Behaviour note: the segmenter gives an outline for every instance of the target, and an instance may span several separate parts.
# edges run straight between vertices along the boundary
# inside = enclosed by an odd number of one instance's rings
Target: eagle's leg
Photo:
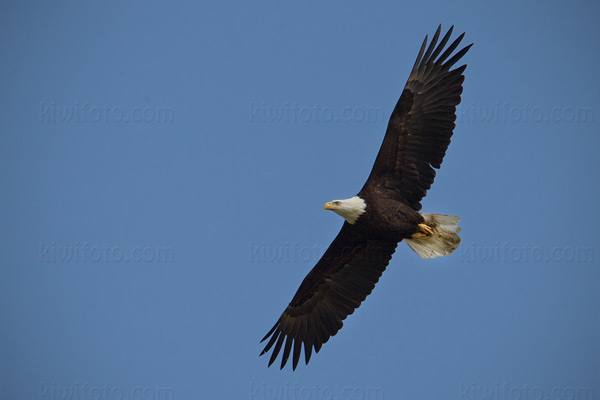
[[[433,231],[432,228],[425,224],[421,223],[422,224],[418,224],[419,231],[416,232],[411,235],[412,240],[413,239],[423,239],[431,237],[433,235]]]

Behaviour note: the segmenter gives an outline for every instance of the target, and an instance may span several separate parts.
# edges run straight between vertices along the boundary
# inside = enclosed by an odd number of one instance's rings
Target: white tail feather
[[[429,237],[421,239],[405,239],[406,244],[421,257],[425,259],[449,255],[459,247],[461,240],[458,234],[461,229],[458,225],[460,217],[456,216],[437,214],[421,213],[425,220],[424,223],[433,229],[433,235]]]

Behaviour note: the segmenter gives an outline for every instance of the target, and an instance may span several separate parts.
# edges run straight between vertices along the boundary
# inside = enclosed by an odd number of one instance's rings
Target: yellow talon
[[[432,236],[434,232],[433,232],[432,228],[425,224],[418,224],[419,231],[412,234],[411,237],[413,239],[423,239],[428,238]]]
[[[428,236],[432,236],[434,232],[433,232],[432,228],[425,224],[418,224],[419,229]]]

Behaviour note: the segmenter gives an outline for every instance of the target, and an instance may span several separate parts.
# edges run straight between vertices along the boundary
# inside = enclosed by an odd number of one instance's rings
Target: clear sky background
[[[600,299],[599,195],[600,101],[599,5],[590,1],[490,2],[304,2],[21,2],[3,2],[0,20],[0,116],[0,399],[498,399],[600,399]],[[324,202],[355,195],[368,176],[391,113],[426,34],[432,35],[439,24],[467,34],[464,43],[476,43],[464,59],[468,66],[454,137],[441,170],[423,203],[425,211],[461,215],[462,245],[452,257],[423,261],[402,243],[373,293],[311,361],[295,370],[267,368],[259,342],[287,305],[301,281],[340,229],[342,218],[321,208]]]

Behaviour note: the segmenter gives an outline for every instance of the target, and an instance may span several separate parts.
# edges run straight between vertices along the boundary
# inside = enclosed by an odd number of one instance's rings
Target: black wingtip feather
[[[286,335],[281,332],[279,332],[279,337],[276,344],[268,364],[269,367],[273,364],[276,359],[278,355]]]
[[[268,337],[270,337],[278,326],[279,324],[279,320],[271,329],[262,339],[260,342],[261,343],[265,341]]]
[[[411,69],[411,74],[415,71],[420,63],[427,44],[428,37],[426,35],[424,40],[422,44],[417,57],[413,66],[412,71]]]
[[[262,356],[264,354],[268,352],[275,342],[278,337],[278,336],[282,333],[278,331],[273,334],[270,340],[267,344],[263,350],[260,355]]]
[[[312,349],[312,344],[305,340],[304,345],[305,363],[307,366],[309,362],[311,357]]]
[[[318,353],[320,350],[322,346],[322,344],[318,342],[317,341],[314,345],[315,353]]]
[[[439,37],[441,30],[441,24],[440,24],[437,29],[430,43],[424,56],[423,57],[423,62],[426,63],[430,62],[430,56],[435,48],[435,46]]]
[[[458,36],[446,50],[439,58],[436,62],[443,63],[448,56],[453,52],[460,43],[466,34],[463,32],[462,34]]]
[[[294,372],[298,364],[300,357],[302,345],[302,341],[297,339],[294,340],[293,359],[292,369]]]
[[[459,60],[466,54],[473,44],[470,44],[462,49],[451,58],[445,63],[443,65],[444,68],[450,68]]]
[[[287,362],[289,357],[293,342],[293,338],[291,336],[287,336],[285,345],[281,361],[281,364],[280,369],[283,369]]]
[[[450,28],[442,39],[434,52],[431,56],[431,60],[435,62],[435,61],[437,57],[443,49],[451,36],[454,26],[451,26]]]

